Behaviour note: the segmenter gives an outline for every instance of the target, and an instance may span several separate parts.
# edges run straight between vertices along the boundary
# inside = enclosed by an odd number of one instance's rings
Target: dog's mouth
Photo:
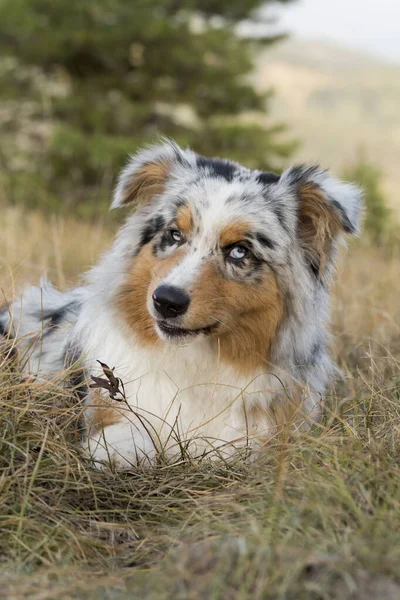
[[[173,325],[170,325],[162,321],[157,321],[157,325],[159,330],[165,335],[170,338],[174,339],[194,337],[202,334],[205,335],[209,335],[215,331],[218,326],[218,323],[208,326],[200,328],[194,329],[189,329],[177,327]]]

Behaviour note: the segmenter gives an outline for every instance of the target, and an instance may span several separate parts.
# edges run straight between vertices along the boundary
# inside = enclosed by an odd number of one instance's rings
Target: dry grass
[[[21,207],[1,208],[0,236],[0,266],[1,288],[9,295],[25,282],[36,283],[45,272],[55,284],[62,288],[76,281],[77,277],[96,261],[100,252],[107,248],[113,236],[113,231],[105,227],[103,222],[92,224],[85,221],[51,215],[45,218],[39,213],[27,212]]]
[[[356,244],[342,258],[339,281],[336,287],[334,309],[335,352],[346,376],[331,392],[324,424],[296,440],[284,435],[272,441],[263,459],[254,465],[189,463],[121,474],[93,471],[80,456],[76,430],[76,406],[58,384],[26,382],[5,359],[0,366],[0,598],[161,599],[326,599],[400,599],[400,373],[399,369],[400,347],[400,257]],[[7,210],[0,226],[0,277],[7,294],[24,280],[37,281],[43,267],[62,286],[76,279],[77,273],[92,262],[113,233],[74,222],[46,222],[40,217]]]

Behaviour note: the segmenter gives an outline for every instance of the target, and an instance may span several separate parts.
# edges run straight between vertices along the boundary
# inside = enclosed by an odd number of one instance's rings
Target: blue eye
[[[229,251],[228,256],[231,259],[235,261],[240,261],[244,259],[248,254],[248,250],[244,246],[238,245],[236,246],[235,246]]]
[[[169,232],[170,238],[171,236],[171,241],[178,243],[182,241],[182,235],[180,231],[176,229],[171,229]]]

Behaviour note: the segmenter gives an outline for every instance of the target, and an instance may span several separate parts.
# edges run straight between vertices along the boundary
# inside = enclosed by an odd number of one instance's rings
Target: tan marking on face
[[[300,205],[299,221],[300,219],[299,232],[301,241],[310,261],[320,265],[320,275],[324,269],[326,263],[326,259],[332,247],[333,240],[342,228],[342,226],[339,218],[329,206],[321,190],[313,184],[305,184],[299,189],[298,194]]]
[[[153,345],[161,344],[161,341],[154,328],[154,320],[149,313],[147,307],[147,299],[166,275],[183,257],[184,250],[177,249],[171,256],[165,259],[161,259],[153,254],[152,245],[148,244],[142,248],[133,261],[132,265],[125,282],[121,287],[116,300],[116,307],[132,331],[138,335],[142,343]]]
[[[237,221],[224,228],[221,232],[220,237],[220,243],[221,247],[225,247],[236,243],[244,239],[244,238],[249,231],[249,224],[245,221]]]
[[[177,213],[176,220],[177,226],[184,235],[187,236],[190,234],[193,228],[193,221],[191,212],[188,206],[184,205],[185,206],[180,207]]]
[[[165,161],[150,163],[143,166],[136,172],[127,185],[122,203],[127,204],[134,202],[143,205],[150,201],[156,195],[161,194],[164,190],[169,173],[170,167],[169,163]]]
[[[271,348],[284,313],[284,302],[274,274],[270,273],[264,277],[263,283],[252,285],[242,282],[226,281],[224,285],[224,296],[226,293],[226,320],[231,320],[231,324],[227,333],[221,336],[221,358],[234,365],[238,371],[250,372],[257,368],[267,369]]]
[[[238,372],[249,373],[260,367],[266,370],[272,345],[284,313],[284,301],[275,276],[272,272],[265,273],[261,283],[252,283],[241,281],[225,280],[218,272],[211,261],[204,268],[191,294],[191,302],[187,317],[193,329],[217,323],[221,324],[215,336],[219,338],[221,360],[234,366]]]

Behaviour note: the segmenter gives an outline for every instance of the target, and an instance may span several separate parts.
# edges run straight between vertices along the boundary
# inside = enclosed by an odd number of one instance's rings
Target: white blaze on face
[[[240,182],[230,183],[215,179],[203,181],[202,185],[192,190],[191,197],[188,203],[194,221],[199,230],[191,240],[188,253],[171,271],[164,279],[162,283],[190,291],[191,285],[195,282],[205,264],[219,244],[221,232],[232,223],[243,217],[240,201],[236,202],[232,201],[235,195],[240,199],[240,194],[245,188]],[[197,210],[193,209],[196,205]]]
[[[191,249],[189,253],[183,258],[181,262],[177,264],[163,280],[163,284],[173,286],[185,290],[189,290],[192,283],[193,283],[200,272],[202,264],[203,264],[207,254],[198,249]]]

